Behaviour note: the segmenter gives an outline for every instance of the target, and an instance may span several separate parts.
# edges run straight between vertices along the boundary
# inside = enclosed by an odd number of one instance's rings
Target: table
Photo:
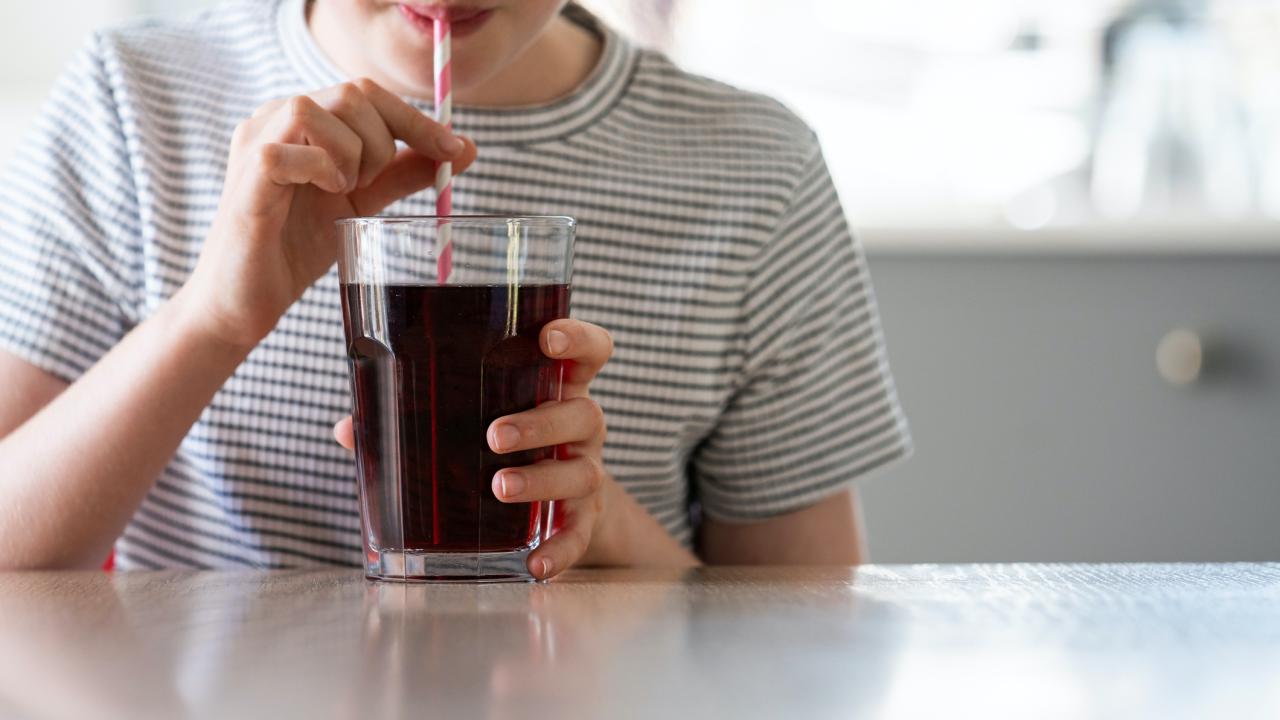
[[[1108,717],[1280,717],[1280,564],[1170,564],[1162,565],[1032,565],[866,566],[858,568],[715,568],[696,570],[580,570],[548,584],[415,586],[367,583],[355,570],[136,573],[60,572],[0,574],[0,717],[23,717],[576,718]]]

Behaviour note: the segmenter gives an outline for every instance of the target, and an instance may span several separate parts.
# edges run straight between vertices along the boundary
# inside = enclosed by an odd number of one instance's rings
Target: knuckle
[[[601,461],[592,455],[586,458],[588,466],[588,488],[590,493],[596,492],[604,483],[606,476],[606,471]]]
[[[319,104],[319,107],[340,118],[349,118],[357,114],[361,105],[367,102],[365,94],[358,89],[351,81],[336,86],[325,94],[323,103]]]
[[[268,101],[257,107],[252,114],[251,118],[256,119],[270,114],[276,111],[284,101],[280,98],[276,98]]]
[[[557,553],[557,567],[567,568],[577,562],[585,553],[588,547],[589,539],[584,531],[576,525],[567,527],[555,535],[558,540],[557,547],[552,551]]]
[[[381,86],[373,80],[367,77],[360,77],[349,84],[364,94],[375,92],[382,90]]]
[[[314,111],[316,104],[312,99],[306,96],[301,95],[290,98],[287,105],[289,114],[296,119],[304,119],[309,116]]]
[[[591,423],[593,427],[598,428],[605,425],[605,415],[602,407],[595,401],[588,398],[577,398],[574,402],[578,405],[581,412],[590,418]]]
[[[531,434],[534,440],[540,442],[544,442],[551,438],[555,437],[555,433],[557,432],[558,424],[555,419],[550,413],[546,413],[531,425]]]
[[[358,106],[364,99],[364,93],[352,82],[347,82],[338,86],[335,102],[337,107],[344,109],[352,109]]]
[[[314,101],[304,96],[297,96],[289,100],[285,109],[286,114],[285,130],[286,136],[295,139],[299,136],[307,133],[314,121],[314,111],[319,108]]]
[[[269,169],[277,167],[283,162],[285,153],[283,145],[276,143],[264,143],[258,150],[258,159],[261,166]]]
[[[347,170],[344,170],[344,164],[336,161],[328,152],[320,154],[322,164],[327,172],[335,172],[347,176],[348,174]]]
[[[414,112],[407,116],[411,131],[420,135],[428,135],[432,134],[435,128],[440,127],[434,121],[422,113]]]
[[[577,531],[571,535],[569,544],[572,556],[571,561],[575,562],[585,554],[589,545],[589,539],[585,532],[581,531]]]
[[[356,135],[349,140],[349,146],[346,150],[348,156],[343,158],[345,164],[353,166],[359,164],[360,160],[364,155],[365,151],[365,144],[362,138]]]
[[[395,147],[393,142],[383,142],[379,141],[365,145],[365,149],[369,162],[380,167],[387,164],[394,158],[395,152]]]
[[[231,139],[233,146],[243,146],[247,142],[251,132],[251,124],[249,118],[237,124],[234,128]]]

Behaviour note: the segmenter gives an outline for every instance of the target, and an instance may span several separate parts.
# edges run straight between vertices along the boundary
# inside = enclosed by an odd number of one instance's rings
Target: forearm
[[[694,567],[702,564],[692,552],[685,548],[660,525],[657,520],[613,479],[608,482],[609,511],[600,528],[599,553],[592,552],[587,564],[623,566],[676,567]]]
[[[742,523],[728,523],[709,518],[704,521],[700,538],[701,557],[709,564],[740,565],[856,565],[866,561],[865,543],[860,504],[855,489],[850,489],[833,495],[806,508],[758,522]]]
[[[196,311],[178,294],[127,336],[84,375],[28,421],[0,441],[0,569],[90,567],[99,565],[195,420],[248,352],[209,339],[197,330]]]

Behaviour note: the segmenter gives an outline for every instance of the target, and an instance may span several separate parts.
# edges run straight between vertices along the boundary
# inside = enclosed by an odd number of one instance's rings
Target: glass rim
[[[472,215],[409,215],[363,216],[343,218],[333,221],[337,226],[388,224],[395,225],[424,223],[446,221],[451,225],[489,225],[514,221],[520,224],[543,226],[574,227],[577,219],[569,216],[557,215],[512,215],[490,214],[474,214]]]

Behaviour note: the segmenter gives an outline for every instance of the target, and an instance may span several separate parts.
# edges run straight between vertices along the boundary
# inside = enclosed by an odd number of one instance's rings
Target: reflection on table
[[[1264,716],[1280,711],[1280,565],[1010,565],[835,568],[575,571],[560,581],[540,585],[444,586],[373,584],[351,571],[268,572],[36,573],[0,575],[0,714],[41,717],[486,717],[856,717],[990,714],[1021,717]]]

